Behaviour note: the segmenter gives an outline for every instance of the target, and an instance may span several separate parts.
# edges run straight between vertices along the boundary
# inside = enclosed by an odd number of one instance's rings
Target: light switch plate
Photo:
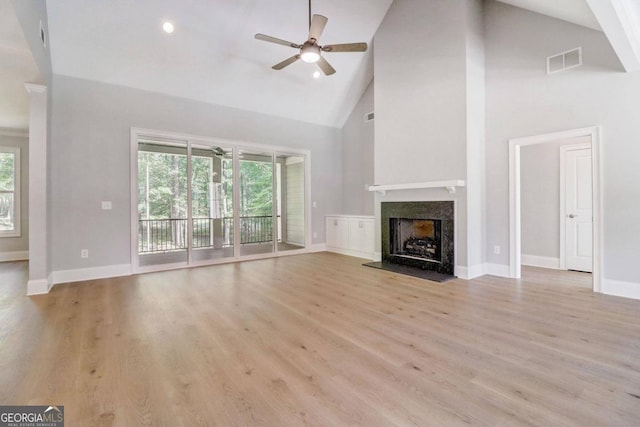
[[[111,210],[112,208],[112,202],[110,201],[102,201],[102,210]]]

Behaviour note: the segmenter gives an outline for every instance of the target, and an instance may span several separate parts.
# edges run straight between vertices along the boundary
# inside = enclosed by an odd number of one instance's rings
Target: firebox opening
[[[392,259],[397,257],[402,258],[406,258],[433,263],[440,263],[442,260],[442,244],[441,221],[429,219],[389,218],[390,244],[390,255]]]

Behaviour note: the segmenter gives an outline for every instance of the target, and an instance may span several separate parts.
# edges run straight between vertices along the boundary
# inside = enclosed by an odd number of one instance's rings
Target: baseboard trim
[[[375,251],[373,254],[373,261],[376,262],[381,262],[382,260],[382,256],[381,252]]]
[[[309,246],[308,252],[310,253],[321,252],[325,252],[327,249],[326,244],[324,243],[317,243]]]
[[[496,264],[492,263],[484,263],[484,274],[489,275],[500,277],[510,278],[509,265]]]
[[[332,247],[328,247],[327,246],[326,251],[340,254],[350,256],[366,259],[371,260],[375,259],[374,258],[374,254],[373,252],[369,253],[354,251],[351,250]]]
[[[466,280],[470,280],[481,276],[485,274],[485,268],[484,264],[478,264],[469,267],[467,266],[458,266],[460,265],[455,266],[454,273],[458,278]]]
[[[1,252],[0,253],[0,262],[21,261],[30,259],[29,258],[29,254],[28,250],[26,251]]]
[[[40,279],[36,280],[29,280],[27,283],[27,295],[29,296],[46,294],[50,291],[51,285],[50,281],[47,279]]]
[[[124,264],[120,265],[113,265],[97,267],[68,270],[53,271],[52,275],[53,279],[53,284],[68,283],[81,281],[101,279],[123,276],[127,276],[132,274],[132,268],[131,264]]]
[[[521,264],[523,265],[537,267],[552,269],[560,269],[560,258],[521,254]]]
[[[615,280],[611,279],[603,278],[602,283],[602,287],[601,292],[604,294],[611,295],[628,298],[636,299],[640,299],[640,283],[628,282]]]

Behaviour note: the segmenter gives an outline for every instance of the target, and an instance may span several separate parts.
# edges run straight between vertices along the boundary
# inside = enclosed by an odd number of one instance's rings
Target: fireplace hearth
[[[426,202],[382,202],[381,209],[382,262],[369,264],[369,266],[391,270],[399,273],[426,278],[430,280],[443,281],[454,278],[454,201],[428,201]]]

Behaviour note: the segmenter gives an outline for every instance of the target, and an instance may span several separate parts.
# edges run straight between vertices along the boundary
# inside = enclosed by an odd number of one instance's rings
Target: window
[[[12,147],[0,147],[0,237],[15,237],[20,236],[20,149]]]

